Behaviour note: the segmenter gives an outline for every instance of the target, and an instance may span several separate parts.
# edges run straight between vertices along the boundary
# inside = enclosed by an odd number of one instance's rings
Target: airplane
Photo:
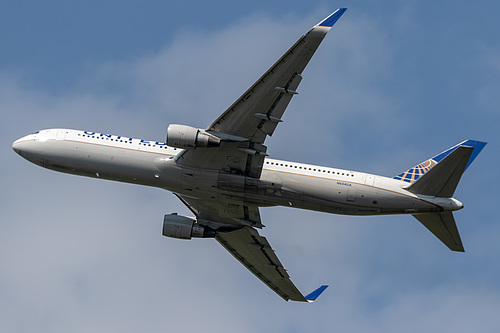
[[[463,208],[463,203],[452,197],[462,175],[487,143],[475,140],[466,140],[394,177],[387,177],[361,172],[274,159],[268,157],[265,139],[273,134],[302,79],[302,72],[328,32],[347,9],[339,8],[307,32],[264,74],[206,129],[174,124],[168,125],[166,142],[133,138],[111,134],[69,129],[47,129],[22,137],[12,144],[14,151],[30,162],[51,170],[77,175],[161,188],[172,192],[194,213],[192,218],[175,213],[164,215],[162,235],[187,240],[194,238],[214,238],[244,266],[284,300],[312,302],[326,289],[325,284],[305,297],[296,287],[266,238],[258,232],[263,228],[259,207],[283,206],[337,214],[362,215],[408,214],[413,216],[454,252],[464,250],[452,212]]]

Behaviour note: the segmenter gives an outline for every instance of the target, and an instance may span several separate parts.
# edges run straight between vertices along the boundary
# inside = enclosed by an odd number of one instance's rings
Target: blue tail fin
[[[409,183],[413,183],[437,164],[440,162],[458,148],[462,146],[467,147],[472,147],[473,149],[467,164],[464,171],[465,171],[474,160],[484,147],[487,144],[484,142],[473,140],[466,140],[427,160],[400,174],[394,177],[394,179],[401,180]]]

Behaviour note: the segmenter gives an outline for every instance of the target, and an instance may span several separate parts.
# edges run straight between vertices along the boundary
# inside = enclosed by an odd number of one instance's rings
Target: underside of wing
[[[302,73],[306,66],[331,27],[345,11],[345,9],[338,9],[327,18],[311,29],[308,33],[303,36],[258,80],[217,119],[207,130],[225,133],[242,137],[258,143],[263,143],[267,135],[272,135],[292,97],[297,93],[297,89],[302,77]]]
[[[208,228],[213,233],[220,244],[258,278],[285,300],[313,302],[327,287],[325,285],[304,297],[295,286],[281,263],[266,238],[260,235],[254,227],[262,228],[258,207],[245,204],[238,205],[212,201],[204,201],[176,194],[179,198],[196,216],[196,225]]]
[[[228,173],[239,174],[259,178],[267,148],[263,144],[267,136],[271,136],[282,117],[292,97],[297,93],[297,89],[302,78],[302,73],[309,61],[332,26],[347,9],[341,8],[312,28],[307,34],[303,36],[261,77],[212,124],[207,128],[205,132],[221,137],[232,137],[228,142],[223,142],[218,148],[200,148],[185,151],[178,156],[176,160],[178,164],[190,167],[200,167]]]
[[[218,232],[215,237],[223,247],[227,250],[258,278],[285,300],[302,301],[308,301],[295,286],[271,247],[264,236],[260,236],[256,229],[245,227],[234,231],[224,232]]]

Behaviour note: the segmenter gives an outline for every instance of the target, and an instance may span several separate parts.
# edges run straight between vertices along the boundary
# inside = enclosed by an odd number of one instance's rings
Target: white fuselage
[[[164,143],[85,131],[62,129],[49,129],[26,136],[14,142],[13,147],[15,151],[25,158],[34,163],[53,170],[74,174],[162,188],[180,194],[197,198],[239,203],[244,202],[260,206],[286,206],[331,213],[361,215],[390,214],[410,214],[461,209],[463,206],[457,199],[440,198],[414,194],[404,189],[408,183],[390,178],[364,173],[266,158],[260,179],[236,175],[227,175],[214,170],[199,168],[186,168],[176,164],[175,157],[182,150],[168,146]]]

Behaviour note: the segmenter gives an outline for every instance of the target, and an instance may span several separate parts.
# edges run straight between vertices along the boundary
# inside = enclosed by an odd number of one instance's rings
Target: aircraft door
[[[365,185],[372,186],[374,185],[375,179],[375,175],[367,174],[365,177]]]

